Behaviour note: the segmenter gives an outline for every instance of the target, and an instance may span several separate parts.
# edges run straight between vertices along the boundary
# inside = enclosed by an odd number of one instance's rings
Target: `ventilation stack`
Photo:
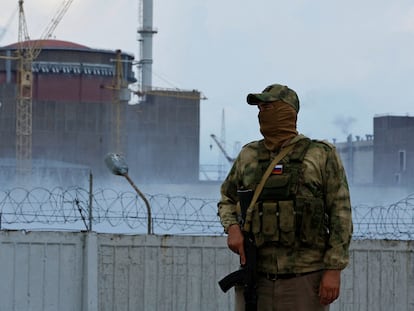
[[[140,0],[139,5],[139,29],[138,29],[140,48],[140,58],[139,62],[140,76],[140,91],[145,92],[151,90],[152,84],[152,65],[153,61],[152,56],[152,41],[153,35],[158,32],[153,28],[153,0]]]

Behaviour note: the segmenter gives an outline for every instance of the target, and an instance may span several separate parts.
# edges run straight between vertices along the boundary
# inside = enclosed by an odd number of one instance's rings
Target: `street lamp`
[[[108,153],[105,157],[105,163],[109,169],[113,174],[125,177],[140,197],[141,197],[145,204],[147,209],[148,222],[147,227],[147,232],[149,235],[152,234],[152,229],[151,225],[152,221],[150,204],[144,195],[137,187],[131,179],[128,174],[128,166],[125,160],[122,155],[114,153]]]

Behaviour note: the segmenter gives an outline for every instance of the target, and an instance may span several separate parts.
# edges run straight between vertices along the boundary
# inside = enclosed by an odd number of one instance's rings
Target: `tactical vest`
[[[315,193],[304,195],[298,192],[299,187],[304,186],[303,171],[303,161],[307,151],[313,142],[310,139],[306,138],[297,142],[294,148],[285,158],[281,160],[267,180],[259,197],[256,203],[252,218],[251,230],[255,237],[257,245],[260,246],[266,243],[276,243],[280,245],[290,247],[296,244],[304,244],[309,246],[323,249],[327,232],[326,228],[324,202],[322,195]],[[262,175],[270,164],[271,161],[269,153],[264,147],[259,149],[258,160],[259,169],[256,178],[256,186],[260,181]]]

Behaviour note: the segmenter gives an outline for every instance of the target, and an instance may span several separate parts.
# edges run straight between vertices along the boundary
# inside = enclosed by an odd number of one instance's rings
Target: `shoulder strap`
[[[244,224],[243,230],[249,232],[250,230],[250,226],[252,217],[252,213],[256,202],[262,190],[265,183],[272,171],[276,164],[282,159],[292,150],[295,145],[296,144],[292,144],[281,150],[279,154],[275,157],[268,167],[261,179],[260,183],[259,184],[256,188],[252,199],[246,212],[246,218]]]

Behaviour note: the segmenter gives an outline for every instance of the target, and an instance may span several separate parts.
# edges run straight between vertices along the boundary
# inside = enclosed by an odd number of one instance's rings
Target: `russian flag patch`
[[[282,164],[279,164],[275,165],[275,166],[272,171],[272,174],[276,174],[278,175],[283,173],[283,166]]]

